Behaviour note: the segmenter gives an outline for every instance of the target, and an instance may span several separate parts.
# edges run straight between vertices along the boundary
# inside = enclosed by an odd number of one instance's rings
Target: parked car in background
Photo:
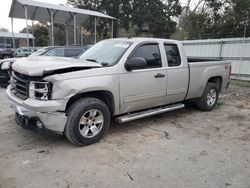
[[[6,48],[10,49],[11,48],[11,44],[7,43],[0,43],[0,48]]]
[[[14,55],[14,53],[12,49],[11,50],[11,45],[7,43],[0,43],[0,59],[12,58]]]
[[[37,49],[32,47],[22,47],[18,48],[15,52],[15,57],[27,57],[33,53],[37,51]]]
[[[53,46],[49,47],[45,47],[41,49],[30,55],[30,57],[35,56],[49,56],[66,57],[76,57],[78,56],[87,50],[91,46]]]
[[[57,46],[45,47],[39,50],[38,50],[30,55],[29,55],[28,59],[29,57],[40,56],[50,56],[69,57],[76,57],[83,53],[89,48],[92,47],[89,45],[87,46]],[[1,61],[0,62],[0,85],[4,87],[6,87],[10,79],[10,77],[7,71],[8,70],[2,70],[1,68],[1,64],[5,62],[10,62],[11,64],[19,58],[8,58],[10,59],[5,59]],[[25,48],[22,48],[23,52],[24,51],[23,49]],[[26,49],[28,49],[27,47]]]
[[[0,60],[0,87],[6,87],[8,85],[10,78],[10,72],[6,70],[2,70],[1,67],[2,69],[2,64],[5,62],[13,63],[14,61],[18,59],[19,58],[5,58],[7,59]]]
[[[3,49],[5,48],[0,48],[0,59],[4,59],[11,58],[14,56],[14,52],[10,49],[7,48]]]

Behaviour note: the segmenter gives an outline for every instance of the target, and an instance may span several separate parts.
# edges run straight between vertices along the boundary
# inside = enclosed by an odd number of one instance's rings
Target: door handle
[[[161,78],[166,76],[165,75],[160,73],[158,73],[153,77],[157,78]]]

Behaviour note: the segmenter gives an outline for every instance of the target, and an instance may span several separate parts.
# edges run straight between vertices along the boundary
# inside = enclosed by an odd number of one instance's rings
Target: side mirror
[[[147,67],[147,63],[145,58],[139,57],[135,57],[128,59],[125,63],[125,68],[127,71],[131,71],[135,69],[142,69]]]

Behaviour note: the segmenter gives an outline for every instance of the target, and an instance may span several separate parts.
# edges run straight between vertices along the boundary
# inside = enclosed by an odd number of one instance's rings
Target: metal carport
[[[3,38],[12,38],[13,36],[11,32],[0,32],[0,37]],[[26,33],[14,33],[14,38],[18,38],[23,39],[27,38],[27,37]],[[34,38],[32,34],[28,33],[28,37],[29,39],[33,39]]]
[[[15,39],[27,39],[28,36],[28,40],[31,39],[33,40],[33,47],[34,45],[34,40],[35,38],[32,34],[28,33],[28,35],[25,33],[15,33],[11,32],[13,33],[9,32],[0,32],[0,38],[12,38],[12,43],[13,41],[12,47],[15,48]]]
[[[96,18],[99,17],[104,18],[111,19],[112,23],[112,37],[113,35],[113,20],[117,18],[115,18],[99,12],[95,11],[88,10],[75,8],[62,5],[57,5],[51,4],[30,0],[13,0],[12,3],[9,14],[10,19],[11,17],[12,32],[13,34],[13,18],[27,19],[26,20],[27,41],[27,45],[29,46],[28,37],[28,20],[32,20],[50,22],[51,24],[51,45],[54,46],[54,26],[53,28],[54,23],[63,24],[67,27],[73,23],[74,29],[74,44],[76,44],[76,29],[77,25],[81,25],[92,15],[95,19],[95,37],[94,41],[96,42]]]

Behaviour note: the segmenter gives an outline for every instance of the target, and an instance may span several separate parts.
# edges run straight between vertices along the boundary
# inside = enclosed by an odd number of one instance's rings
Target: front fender
[[[81,78],[70,79],[54,82],[53,81],[52,99],[63,99],[69,101],[71,97],[72,97],[79,94],[96,91],[107,91],[111,92],[114,98],[115,108],[115,114],[119,108],[119,90],[118,75],[104,75],[102,76],[85,77]]]

